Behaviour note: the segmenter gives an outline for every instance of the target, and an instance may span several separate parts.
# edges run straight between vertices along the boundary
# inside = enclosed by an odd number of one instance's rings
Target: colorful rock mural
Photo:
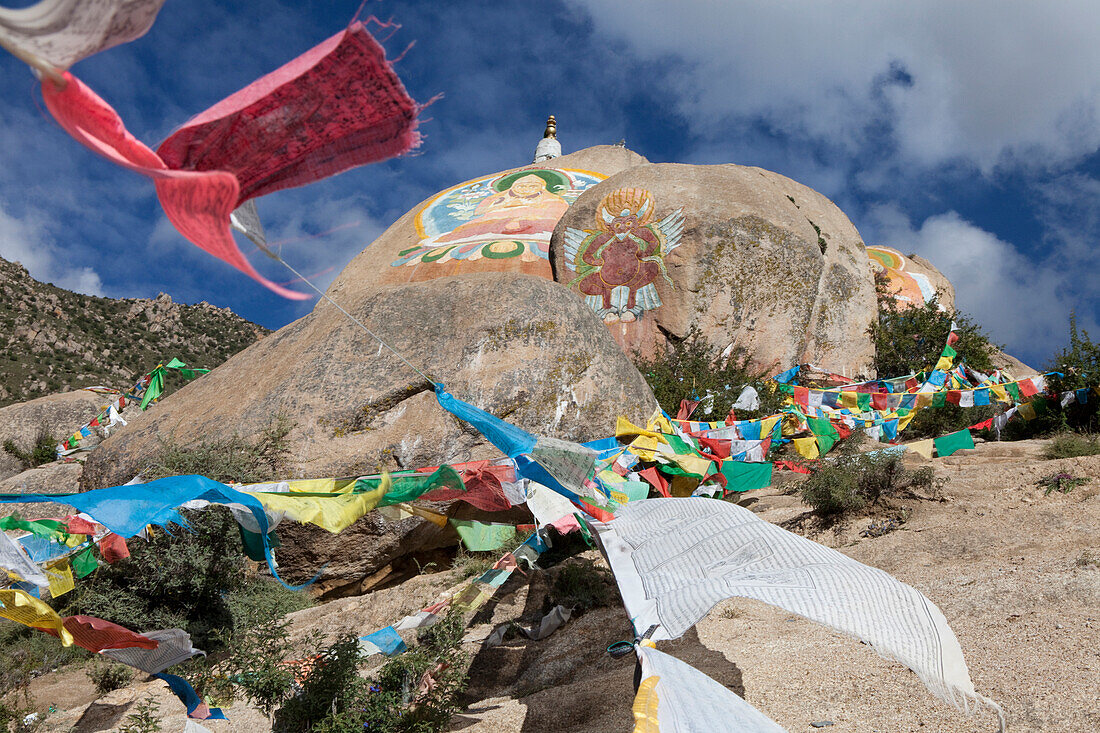
[[[628,323],[637,320],[647,310],[655,309],[662,304],[654,282],[660,277],[673,287],[664,264],[665,257],[680,244],[684,223],[683,209],[678,209],[661,220],[654,223],[656,203],[648,190],[637,188],[620,188],[606,195],[596,209],[594,230],[567,229],[564,238],[566,262],[577,275],[570,283],[586,296],[586,302],[607,323]]]
[[[885,278],[887,288],[900,304],[920,306],[932,299],[936,294],[936,289],[926,275],[906,268],[912,263],[909,259],[896,250],[882,246],[868,246],[866,250],[875,276]]]
[[[431,279],[447,275],[481,271],[515,270],[552,278],[549,260],[549,242],[554,227],[573,201],[586,189],[604,180],[605,176],[589,171],[562,169],[532,169],[474,179],[444,191],[427,203],[415,217],[415,226],[421,239],[415,246],[400,252],[392,267],[399,268],[389,279],[399,281]]]

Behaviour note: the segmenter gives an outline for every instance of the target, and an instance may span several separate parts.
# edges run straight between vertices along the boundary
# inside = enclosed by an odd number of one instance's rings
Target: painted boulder
[[[604,323],[625,353],[651,357],[673,339],[685,338],[694,327],[719,351],[742,350],[759,370],[772,371],[807,362],[850,375],[872,373],[873,347],[866,330],[876,313],[875,290],[861,236],[842,211],[822,195],[777,173],[736,165],[642,164],[610,177],[581,194],[556,227],[550,246],[557,280],[571,289]]]
[[[618,171],[647,162],[644,158],[619,146],[597,146],[533,165],[478,177],[451,187],[421,203],[387,229],[380,238],[350,263],[344,274],[358,282],[394,284],[425,281],[447,276],[485,272],[517,272],[553,279],[548,248],[553,229],[572,203],[585,191]]]

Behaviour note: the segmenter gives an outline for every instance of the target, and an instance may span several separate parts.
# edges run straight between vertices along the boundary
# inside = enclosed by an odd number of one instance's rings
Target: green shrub
[[[94,685],[98,695],[101,696],[113,691],[127,686],[132,681],[134,673],[131,668],[117,663],[105,662],[100,658],[96,658],[86,670],[87,675]]]
[[[40,427],[36,435],[32,447],[27,451],[20,449],[13,440],[5,440],[3,444],[3,450],[16,458],[24,470],[36,467],[57,460],[56,447],[58,442],[45,427]]]
[[[897,453],[881,451],[872,454],[838,455],[830,459],[821,461],[799,488],[802,500],[821,516],[832,517],[862,510],[885,498],[932,493],[936,487],[933,470],[927,467],[911,470],[904,468],[901,458]]]
[[[1048,371],[1061,372],[1064,376],[1050,378],[1051,388],[1057,395],[1068,390],[1091,389],[1100,385],[1100,345],[1092,341],[1087,331],[1078,329],[1075,314],[1071,314],[1069,324],[1069,343],[1048,365]],[[1100,403],[1095,392],[1091,392],[1088,401],[1083,405],[1076,402],[1060,410],[1065,428],[1080,431],[1093,432],[1100,431]]]
[[[1036,484],[1040,488],[1044,488],[1044,495],[1048,495],[1055,491],[1065,494],[1082,485],[1089,482],[1091,478],[1085,477],[1075,477],[1071,474],[1063,472],[1046,476],[1039,479]]]
[[[234,648],[234,652],[224,665],[224,669],[250,702],[270,718],[278,707],[291,693],[295,680],[293,667],[285,663],[292,653],[288,630],[289,622],[275,617],[251,627],[239,636],[239,642]]]
[[[141,473],[148,480],[169,476],[197,474],[223,482],[258,483],[278,478],[285,465],[289,449],[288,436],[295,424],[283,415],[276,415],[272,422],[263,428],[257,436],[249,438],[236,435],[216,440],[202,440],[194,444],[183,444],[173,437],[161,438],[159,450],[148,462]]]
[[[693,325],[684,339],[671,339],[669,347],[650,360],[635,352],[633,360],[650,387],[659,405],[671,415],[675,416],[683,399],[703,400],[692,417],[701,420],[721,420],[726,417],[732,404],[737,400],[743,385],[753,386],[760,395],[761,407],[756,411],[737,410],[739,420],[774,414],[782,403],[782,394],[771,390],[764,382],[770,375],[753,369],[748,356],[740,350],[725,358],[703,338],[700,330]]]
[[[119,729],[119,733],[159,733],[162,729],[158,713],[159,703],[151,697],[144,697],[135,707],[133,712],[128,715]]]
[[[552,603],[582,612],[595,608],[610,605],[616,598],[613,580],[608,571],[593,564],[589,561],[577,560],[562,564],[553,578],[551,590]]]
[[[290,700],[276,717],[275,730],[290,733],[309,730],[319,733],[350,733],[368,730],[374,733],[435,733],[446,729],[452,716],[459,710],[458,698],[466,684],[465,666],[468,656],[460,650],[464,627],[462,613],[451,612],[439,623],[420,632],[416,645],[406,652],[391,659],[367,682],[356,673],[359,659],[358,642],[353,636],[342,639],[325,652],[304,682],[302,694]]]
[[[1054,437],[1043,450],[1043,458],[1050,460],[1095,455],[1100,454],[1100,436],[1071,433],[1063,433]]]
[[[949,335],[952,321],[956,322],[959,339],[953,347],[958,355],[955,361],[964,360],[970,367],[986,373],[993,369],[992,356],[998,346],[992,343],[982,329],[967,316],[957,311],[941,311],[936,298],[919,307],[903,307],[881,286],[879,291],[877,320],[867,329],[875,344],[875,368],[880,378],[897,377],[932,367],[939,358]]]

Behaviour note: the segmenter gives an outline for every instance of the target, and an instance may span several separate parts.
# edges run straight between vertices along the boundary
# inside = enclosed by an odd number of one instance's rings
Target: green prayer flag
[[[807,417],[806,419],[810,430],[817,440],[820,454],[825,454],[830,450],[839,438],[839,434],[827,418]]]
[[[964,429],[935,439],[933,440],[936,452],[939,457],[946,457],[951,455],[958,450],[967,449],[972,449],[975,447],[972,436],[968,429]]]
[[[261,533],[249,531],[238,525],[244,551],[246,556],[251,560],[258,562],[265,562],[265,556]],[[280,547],[281,544],[274,530],[268,534],[268,545],[273,548]]]
[[[628,501],[634,501],[647,498],[650,490],[650,485],[643,481],[627,480],[619,483],[605,483],[608,489],[619,492],[627,496]]]
[[[932,400],[929,407],[936,408],[943,408],[946,404],[946,392],[935,392],[932,396]]]
[[[450,523],[458,533],[463,543],[469,551],[495,551],[516,538],[516,529],[514,525],[491,523],[484,523],[473,520],[463,520],[449,519]]]
[[[727,460],[722,463],[721,473],[727,480],[726,491],[741,492],[767,487],[771,484],[773,468],[773,464],[769,462],[748,462]]]
[[[871,395],[868,393],[857,393],[857,407],[861,412],[865,412],[871,410]]]
[[[379,500],[378,507],[413,501],[424,494],[437,489],[448,489],[465,491],[465,486],[460,475],[452,467],[444,465],[431,474],[422,473],[396,474],[389,476],[392,483],[390,490]],[[382,481],[382,477],[356,479],[353,493],[369,492],[378,488]]]
[[[151,402],[159,397],[163,391],[165,369],[163,365],[159,365],[149,374],[150,380],[146,388],[139,406],[143,412]]]
[[[953,347],[949,346],[945,346],[942,353],[942,357],[949,358],[953,360],[957,355],[957,351]]]
[[[1006,392],[1013,401],[1018,403],[1021,399],[1021,395],[1018,384],[1014,382],[1005,384],[1005,388]]]
[[[97,569],[99,564],[93,552],[93,546],[89,545],[86,549],[72,557],[71,562],[71,566],[74,574],[79,578],[85,577]]]
[[[0,530],[8,531],[19,530],[26,531],[39,538],[49,540],[62,540],[68,536],[66,524],[60,521],[44,519],[38,520],[24,520],[15,515],[0,518]]]

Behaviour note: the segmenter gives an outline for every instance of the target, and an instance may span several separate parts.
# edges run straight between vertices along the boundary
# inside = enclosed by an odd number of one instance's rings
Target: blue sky
[[[423,114],[424,143],[415,155],[355,170],[302,189],[274,194],[257,202],[271,239],[284,242],[283,257],[323,285],[394,220],[424,198],[458,181],[529,162],[547,113],[556,114],[564,152],[620,140],[655,162],[736,163],[773,169],[825,193],[846,212],[868,242],[925,255],[953,281],[959,307],[974,316],[1009,351],[1038,367],[1065,342],[1068,312],[1100,334],[1100,264],[1091,247],[1100,229],[1100,49],[1094,38],[1100,6],[1089,2],[831,2],[700,0],[562,0],[554,2],[390,2],[369,2],[364,13],[393,18],[404,26],[385,44],[393,56],[416,43],[396,68],[417,100],[445,95]],[[148,180],[114,167],[70,140],[45,114],[30,74],[17,60],[0,53],[0,257],[22,261],[35,277],[72,289],[115,297],[150,297],[163,290],[183,302],[208,301],[275,329],[312,308],[283,300],[184,241],[165,220]],[[134,134],[153,147],[192,116],[343,28],[360,0],[311,2],[168,0],[148,36],[76,64],[73,71],[116,108]],[[258,268],[279,282],[290,279],[259,254],[252,257]]]

